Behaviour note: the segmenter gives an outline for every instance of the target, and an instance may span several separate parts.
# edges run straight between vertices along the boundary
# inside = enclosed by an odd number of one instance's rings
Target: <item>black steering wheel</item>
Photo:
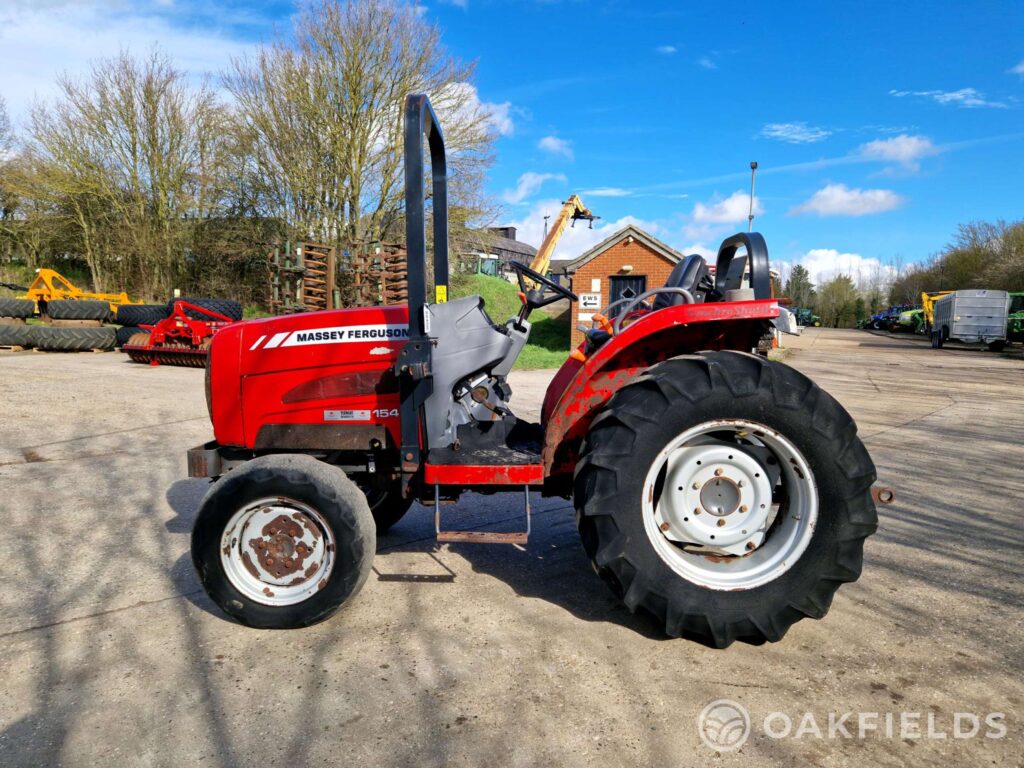
[[[571,291],[548,278],[541,275],[520,262],[512,260],[508,263],[516,273],[520,289],[527,299],[527,305],[534,309],[549,305],[562,298],[572,301],[578,301],[577,295]],[[537,284],[538,288],[528,288],[523,276],[530,278]],[[551,289],[556,295],[545,297],[545,289]]]

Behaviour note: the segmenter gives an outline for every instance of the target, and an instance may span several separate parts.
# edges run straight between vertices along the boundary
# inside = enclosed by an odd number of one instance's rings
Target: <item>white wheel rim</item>
[[[811,541],[820,509],[814,476],[804,456],[788,439],[766,425],[744,420],[727,419],[706,422],[685,431],[668,443],[653,461],[643,486],[642,509],[645,531],[661,559],[679,575],[698,586],[724,591],[749,590],[778,578],[797,562]]]
[[[220,550],[222,567],[230,583],[247,598],[264,605],[285,606],[302,602],[318,592],[327,583],[334,566],[336,546],[332,530],[320,513],[304,503],[285,497],[270,497],[257,500],[238,510],[223,531]]]

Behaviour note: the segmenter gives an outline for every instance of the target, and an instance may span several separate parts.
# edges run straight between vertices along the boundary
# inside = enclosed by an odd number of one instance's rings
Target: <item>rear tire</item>
[[[411,506],[413,499],[409,498],[402,498],[400,481],[393,481],[385,487],[364,487],[365,494],[376,525],[378,535],[386,533],[393,526],[402,519]]]
[[[849,415],[834,399],[801,374],[785,365],[734,352],[713,352],[666,360],[617,393],[589,427],[575,476],[574,499],[582,542],[598,573],[631,610],[651,613],[669,636],[684,636],[721,649],[736,640],[754,644],[780,640],[792,624],[805,617],[823,618],[839,585],[860,577],[864,539],[876,530],[877,517],[870,491],[876,472]],[[732,502],[714,508],[703,495],[719,485],[736,491]],[[692,483],[698,483],[701,515],[690,512]],[[727,545],[743,554],[723,553]]]
[[[0,325],[0,346],[7,347],[29,347],[34,346],[34,342],[32,330],[35,326],[24,324],[14,324],[10,325]]]
[[[192,559],[202,585],[220,608],[246,626],[267,629],[302,628],[326,619],[360,591],[370,571],[376,545],[376,527],[364,494],[340,469],[301,454],[257,457],[219,479],[204,497],[192,535]]]
[[[91,320],[106,321],[110,315],[110,306],[108,302],[88,300],[54,300],[47,303],[46,313],[52,320]]]
[[[0,298],[0,317],[6,317],[26,319],[32,317],[35,311],[35,302],[25,299]]]
[[[122,326],[116,330],[116,340],[115,344],[117,348],[121,348],[124,344],[128,343],[131,338],[137,334],[144,333],[148,335],[148,330],[134,326]]]
[[[167,305],[168,313],[172,312],[176,301],[183,301],[228,317],[234,321],[242,320],[243,310],[242,305],[236,301],[228,299],[193,297],[181,297],[169,301]],[[190,319],[212,320],[211,316],[187,308],[183,311]]]
[[[32,345],[39,349],[53,351],[87,351],[95,349],[104,350],[112,350],[116,342],[116,333],[114,328],[105,326],[91,327],[71,327],[27,326],[30,330],[30,338]]]
[[[117,323],[124,326],[155,325],[168,316],[169,312],[167,305],[161,304],[140,304],[138,305],[122,305],[117,309],[116,318]]]

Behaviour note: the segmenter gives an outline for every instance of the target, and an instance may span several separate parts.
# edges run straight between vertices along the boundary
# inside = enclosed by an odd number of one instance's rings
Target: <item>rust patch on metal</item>
[[[251,560],[247,552],[243,552],[242,559],[243,564],[247,571],[256,579],[260,579],[260,575],[257,569]]]
[[[304,531],[302,526],[289,516],[281,514],[262,527],[262,538],[254,538],[249,541],[249,546],[265,570],[279,579],[302,570],[304,561],[311,553],[311,549],[302,539]]]
[[[895,493],[891,488],[883,486],[872,486],[871,491],[872,498],[876,504],[888,505],[895,501]]]
[[[274,595],[275,594],[271,591],[269,587],[264,587],[262,591],[265,595],[269,597],[273,597]]]
[[[319,539],[321,535],[319,528],[314,524],[304,515],[296,513],[292,515],[292,519],[297,521],[307,529],[315,539]]]
[[[327,584],[328,579],[325,576],[318,584],[317,588],[318,590],[322,590]]]

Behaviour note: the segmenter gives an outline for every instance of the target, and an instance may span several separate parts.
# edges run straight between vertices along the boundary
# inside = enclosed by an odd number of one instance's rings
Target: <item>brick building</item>
[[[650,289],[663,286],[673,267],[683,258],[681,254],[637,227],[628,225],[575,259],[553,263],[551,271],[565,284],[567,278],[571,288],[581,300],[573,306],[571,347],[574,348],[583,341],[583,335],[575,326],[582,323],[589,327],[591,315],[599,309],[618,299],[636,296]]]

